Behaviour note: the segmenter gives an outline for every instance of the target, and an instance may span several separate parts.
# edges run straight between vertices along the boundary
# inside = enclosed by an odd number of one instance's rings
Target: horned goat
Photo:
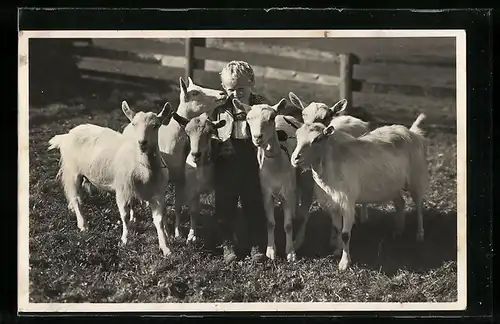
[[[108,192],[114,192],[123,227],[121,240],[123,245],[127,245],[129,216],[133,219],[133,213],[131,206],[135,200],[147,201],[152,211],[153,221],[157,231],[159,247],[165,256],[172,253],[166,243],[167,235],[164,230],[164,213],[165,195],[169,178],[169,173],[159,151],[158,142],[158,130],[170,112],[170,105],[167,101],[159,115],[152,112],[134,112],[123,100],[122,110],[131,123],[131,135],[127,137],[120,133],[108,128],[90,124],[78,125],[65,134],[56,135],[49,140],[49,150],[60,149],[60,168],[56,178],[61,180],[68,203],[68,208],[76,214],[78,228],[82,231],[87,231],[87,223],[80,210],[82,182],[84,178],[95,187]]]
[[[397,222],[396,233],[401,233],[404,228],[404,208],[405,202],[401,195],[402,190],[409,191],[416,206],[417,214],[417,240],[422,241],[424,237],[422,199],[429,184],[429,177],[426,159],[426,140],[423,132],[419,125],[426,116],[421,113],[409,129],[401,125],[384,126],[358,138],[335,129],[332,125],[326,126],[320,123],[304,124],[297,131],[297,146],[292,155],[291,160],[292,166],[311,167],[317,190],[316,195],[321,204],[331,210],[332,223],[342,234],[337,236],[337,244],[342,247],[342,255],[338,269],[342,271],[348,268],[350,261],[349,245],[351,229],[354,222],[355,203],[379,203],[394,200]],[[340,215],[335,216],[335,210],[339,211]]]

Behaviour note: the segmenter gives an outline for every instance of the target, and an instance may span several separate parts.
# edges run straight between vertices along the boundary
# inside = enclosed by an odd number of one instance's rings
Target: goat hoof
[[[181,238],[180,232],[178,228],[175,228],[174,238],[175,237],[177,239]]]
[[[417,243],[418,242],[423,242],[424,240],[424,232],[422,231],[423,232],[418,232],[416,236]]]
[[[164,247],[166,248],[161,248],[161,249],[163,256],[166,256],[164,257],[171,255],[172,252],[171,251],[168,247]]]
[[[339,270],[340,271],[342,272],[347,270],[349,266],[349,260],[346,258],[342,258],[340,261],[338,266]]]
[[[194,229],[190,229],[188,235],[187,239],[187,243],[191,242],[195,242],[196,240],[195,232]]]
[[[78,227],[81,232],[86,232],[88,231],[88,227],[85,225],[82,225],[78,226]]]
[[[268,247],[266,250],[266,257],[267,257],[272,260],[275,260],[275,249],[272,247]]]
[[[295,252],[291,252],[287,254],[287,261],[290,262],[295,262],[296,260],[296,254]]]

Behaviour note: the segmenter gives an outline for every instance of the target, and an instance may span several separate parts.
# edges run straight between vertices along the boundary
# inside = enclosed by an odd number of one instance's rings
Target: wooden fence
[[[318,60],[280,55],[249,52],[212,47],[206,47],[206,39],[188,39],[183,43],[167,42],[156,39],[107,39],[97,38],[89,40],[75,40],[75,44],[78,48],[77,54],[81,57],[80,68],[91,78],[109,77],[111,75],[121,75],[133,79],[162,81],[167,80],[174,80],[180,76],[190,76],[198,83],[213,86],[220,83],[218,73],[225,64],[232,60],[243,60],[249,62],[254,68],[256,77],[278,80],[313,84],[335,88],[338,92],[339,98],[347,98],[350,105],[353,101],[353,92],[374,93],[395,93],[412,96],[455,97],[455,86],[436,86],[394,83],[387,82],[381,83],[355,78],[354,73],[358,67],[362,68],[360,60],[356,55],[349,53],[332,54],[330,57]],[[405,73],[405,69],[401,69],[401,73]]]

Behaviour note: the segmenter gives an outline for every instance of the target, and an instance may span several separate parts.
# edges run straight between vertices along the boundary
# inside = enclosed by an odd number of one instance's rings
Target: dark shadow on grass
[[[369,220],[363,224],[358,223],[353,226],[350,248],[353,262],[384,273],[390,275],[401,269],[405,269],[415,272],[423,272],[440,267],[443,262],[456,260],[457,248],[456,212],[446,214],[435,210],[425,210],[424,215],[425,241],[421,243],[416,242],[416,214],[414,210],[406,213],[406,224],[404,233],[399,237],[393,237],[392,232],[394,224],[393,218],[394,212],[386,212],[369,208]],[[322,257],[333,252],[328,248],[331,226],[330,218],[324,211],[317,211],[312,213],[307,226],[306,239],[298,254],[304,257]],[[281,243],[284,237],[278,239]]]
[[[387,275],[392,275],[399,270],[405,269],[412,272],[422,273],[432,269],[439,268],[445,261],[456,261],[457,249],[457,243],[456,212],[443,213],[433,209],[424,209],[425,241],[420,243],[416,242],[416,213],[413,209],[406,213],[406,226],[403,235],[396,237],[392,235],[394,226],[393,211],[388,212],[373,208],[369,208],[369,220],[363,224],[357,223],[353,226],[351,244],[351,255],[353,263],[363,267],[382,272]],[[329,241],[331,229],[331,219],[325,211],[319,210],[311,212],[309,219],[304,244],[297,252],[298,257],[310,259],[323,258],[331,255],[333,251],[329,246]],[[222,252],[214,247],[219,241],[219,233],[215,220],[212,205],[203,203],[199,219],[198,217],[196,250],[202,253],[208,253],[215,257]],[[166,210],[169,220],[168,226],[173,249],[177,249],[186,244],[186,239],[190,226],[188,208],[183,209],[181,223],[181,239],[176,241],[173,236],[175,217],[172,206]],[[285,258],[285,238],[283,222],[283,213],[280,207],[275,207],[275,214],[276,225],[275,230],[275,241],[279,258]],[[95,208],[101,209],[111,204],[113,223],[118,217],[112,195],[96,194],[91,195],[85,194],[84,204],[90,204]],[[143,232],[147,223],[151,222],[150,208],[137,204],[134,208],[138,223],[135,227],[139,234]],[[246,235],[241,236],[245,226],[241,216],[237,216],[236,225],[240,233],[239,237],[244,247]],[[294,233],[298,228],[298,222],[294,222]],[[266,232],[260,233],[266,241]]]
[[[369,208],[369,220],[363,224],[355,224],[352,231],[351,254],[353,263],[390,275],[401,269],[419,273],[438,268],[446,261],[456,261],[457,245],[456,212],[444,213],[430,209],[425,210],[424,215],[425,241],[421,243],[416,242],[416,214],[414,210],[406,212],[406,226],[403,235],[399,237],[393,237],[392,232],[394,224],[393,218],[394,212],[386,212],[376,209]],[[329,246],[331,226],[331,220],[326,212],[320,210],[312,212],[308,222],[304,245],[296,252],[300,258],[324,258],[334,253]],[[276,246],[279,258],[284,258],[285,240],[283,225],[283,214],[280,208],[276,206],[275,213],[276,224],[275,231]],[[215,231],[212,213],[206,213],[200,220],[198,234],[204,240],[213,240]],[[294,221],[294,233],[297,229],[299,224]]]

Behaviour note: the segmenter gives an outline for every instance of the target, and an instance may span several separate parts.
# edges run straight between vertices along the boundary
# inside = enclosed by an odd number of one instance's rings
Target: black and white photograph
[[[25,312],[232,311],[279,311],[462,310],[466,308],[466,35],[464,30],[295,30],[101,30],[19,31],[19,210],[18,309]]]

